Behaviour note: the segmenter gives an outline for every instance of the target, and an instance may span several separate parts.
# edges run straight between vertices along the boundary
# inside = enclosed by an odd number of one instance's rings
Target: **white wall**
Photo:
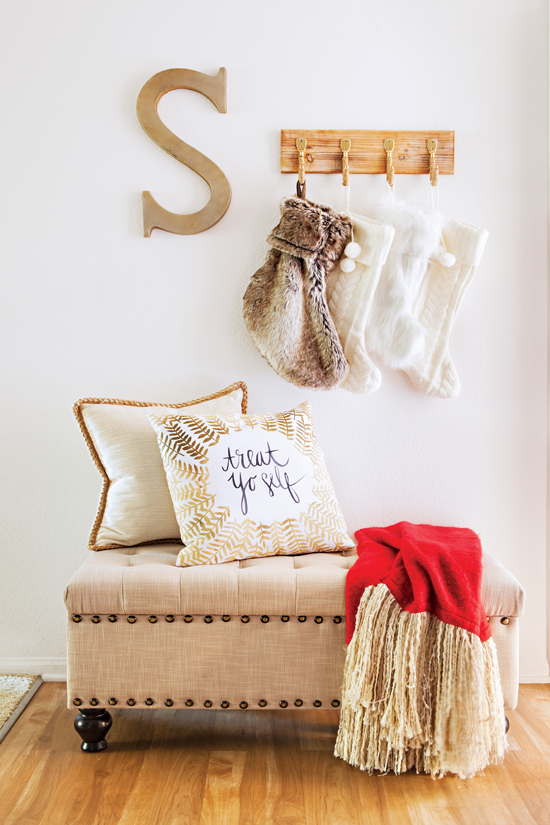
[[[63,586],[85,557],[86,540],[101,486],[71,413],[72,401],[85,395],[176,401],[208,393],[240,378],[249,382],[251,412],[281,410],[310,397],[317,431],[350,530],[404,519],[472,527],[527,588],[527,609],[520,629],[523,679],[548,677],[546,638],[547,204],[547,16],[545,0],[374,2],[277,3],[163,0],[97,0],[92,4],[19,0],[3,9],[1,170],[3,425],[0,657],[64,657]],[[252,346],[241,316],[242,296],[251,275],[264,259],[266,234],[278,220],[278,201],[293,190],[294,179],[279,173],[279,129],[296,128],[455,129],[456,175],[441,181],[441,206],[456,218],[487,228],[491,234],[481,266],[467,295],[452,338],[452,352],[464,387],[458,400],[440,401],[418,394],[404,374],[384,371],[382,389],[372,396],[301,391],[276,376]],[[228,68],[228,114],[221,116],[203,96],[181,90],[164,97],[160,108],[167,125],[222,166],[233,187],[233,202],[223,221],[202,235],[186,237],[155,231],[151,239],[142,238],[140,192],[148,188],[169,209],[192,212],[204,205],[209,193],[202,181],[160,150],[142,131],[135,116],[135,98],[146,79],[165,68],[188,67],[214,75],[222,64]],[[308,196],[343,208],[338,176],[310,176]],[[430,203],[427,178],[397,178],[397,194]],[[353,209],[358,212],[384,181],[367,176],[353,180]]]

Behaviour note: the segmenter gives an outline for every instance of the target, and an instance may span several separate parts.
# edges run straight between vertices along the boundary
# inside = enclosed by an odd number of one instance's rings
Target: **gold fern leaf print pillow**
[[[168,413],[148,415],[156,432],[169,487],[184,546],[178,555],[177,566],[212,564],[253,557],[337,551],[353,547],[325,465],[323,456],[314,435],[310,404],[306,402],[287,412],[258,416],[238,414],[195,416]]]

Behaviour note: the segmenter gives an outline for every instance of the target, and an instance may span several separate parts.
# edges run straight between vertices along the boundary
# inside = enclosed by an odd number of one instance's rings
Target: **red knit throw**
[[[471,529],[425,525],[415,525],[405,521],[385,528],[365,528],[356,532],[359,558],[349,571],[346,580],[346,643],[351,641],[355,628],[356,615],[364,590],[371,585],[385,584],[402,609],[412,613],[429,612],[444,622],[474,633],[483,642],[490,638],[491,632],[481,601],[482,552],[479,538]]]

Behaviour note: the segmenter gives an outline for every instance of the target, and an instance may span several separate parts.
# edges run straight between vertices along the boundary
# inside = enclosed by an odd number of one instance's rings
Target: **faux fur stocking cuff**
[[[275,249],[305,259],[310,259],[321,254],[325,262],[335,262],[340,258],[346,245],[351,238],[351,222],[349,218],[334,211],[328,207],[315,204],[309,201],[293,197],[285,199],[281,205],[281,220],[278,225],[267,238],[268,243]]]

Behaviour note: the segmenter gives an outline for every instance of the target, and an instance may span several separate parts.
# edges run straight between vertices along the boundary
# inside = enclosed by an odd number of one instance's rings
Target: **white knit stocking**
[[[443,238],[447,251],[456,256],[456,263],[450,267],[445,267],[436,259],[431,259],[427,274],[423,281],[413,310],[414,314],[426,331],[425,352],[412,366],[406,367],[405,371],[415,386],[420,392],[444,399],[458,396],[460,389],[460,381],[449,353],[448,343],[456,315],[466,289],[474,275],[481,258],[488,236],[487,231],[450,219],[443,228]]]
[[[365,326],[382,268],[388,255],[394,235],[394,228],[366,217],[351,215],[354,239],[361,246],[361,253],[356,260],[356,268],[350,273],[343,273],[339,267],[327,279],[327,296],[329,308],[347,360],[350,366],[349,373],[338,387],[354,393],[367,393],[376,391],[381,385],[381,373],[368,356],[365,344]]]

